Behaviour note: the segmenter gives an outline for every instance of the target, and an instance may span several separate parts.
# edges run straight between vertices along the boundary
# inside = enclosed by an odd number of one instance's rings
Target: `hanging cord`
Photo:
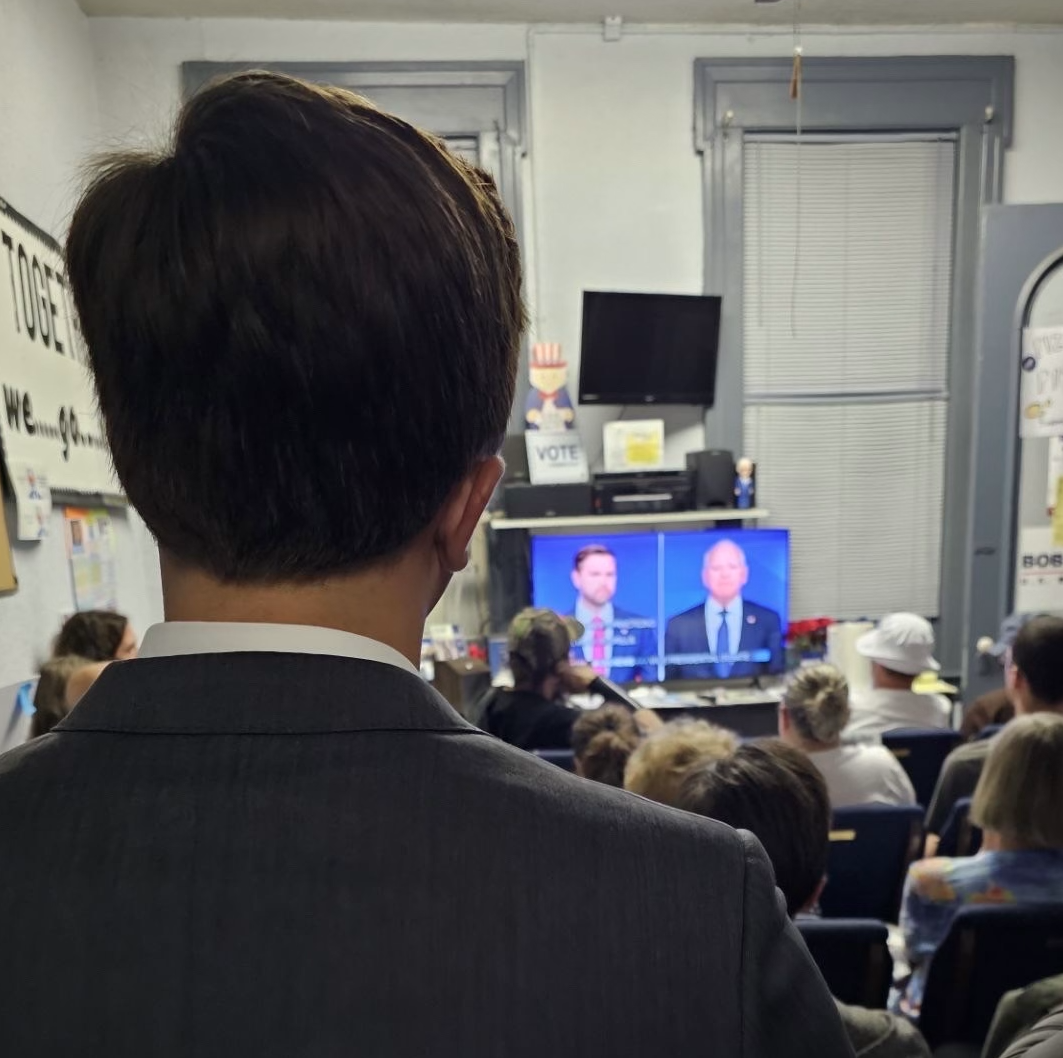
[[[797,340],[797,299],[802,237],[802,169],[801,162],[803,87],[803,46],[801,40],[800,13],[800,0],[793,0],[793,67],[789,89],[790,99],[795,102],[796,160],[795,194],[795,235],[790,314],[791,339]]]

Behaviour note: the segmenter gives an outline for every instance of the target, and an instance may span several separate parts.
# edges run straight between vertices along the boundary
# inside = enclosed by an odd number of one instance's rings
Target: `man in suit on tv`
[[[443,143],[347,91],[257,70],[211,83],[184,103],[175,134],[161,153],[126,151],[103,164],[72,217],[67,266],[118,478],[159,545],[165,622],[148,629],[139,659],[113,663],[54,731],[0,756],[0,1056],[40,1058],[59,1055],[452,1058],[567,1058],[715,1054],[746,1058],[852,1058],[829,993],[781,905],[764,851],[751,835],[572,776],[471,726],[419,675],[423,623],[458,569],[504,467],[497,455],[510,417],[524,321],[518,237],[490,177],[449,152]]]
[[[617,562],[615,554],[604,545],[592,544],[580,550],[575,556],[571,579],[578,593],[572,614],[584,627],[585,633],[574,645],[574,655],[590,664],[598,674],[617,682],[628,682],[657,678],[657,666],[648,660],[657,656],[656,631],[654,622],[617,606],[612,602],[617,589]]]
[[[784,662],[781,620],[775,611],[743,598],[742,592],[748,581],[749,573],[745,553],[734,541],[722,540],[705,553],[701,579],[708,592],[705,602],[668,619],[665,637],[665,656],[673,660],[666,666],[666,679],[720,679],[752,676],[783,671]],[[766,655],[765,660],[752,660],[753,652]]]

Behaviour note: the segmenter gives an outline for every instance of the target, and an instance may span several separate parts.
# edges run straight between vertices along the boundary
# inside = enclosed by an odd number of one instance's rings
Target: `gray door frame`
[[[964,685],[970,698],[1000,685],[1000,676],[974,649],[979,636],[996,636],[1001,621],[1013,606],[1020,468],[1019,403],[1021,336],[1039,286],[1063,256],[1063,205],[995,205],[983,210],[981,264],[979,271],[977,365],[975,373],[975,422],[970,490],[969,532],[965,549]]]

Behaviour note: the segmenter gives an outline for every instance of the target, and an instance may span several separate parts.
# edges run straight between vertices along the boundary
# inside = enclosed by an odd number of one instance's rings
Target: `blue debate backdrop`
[[[577,595],[571,579],[576,554],[585,547],[595,544],[605,546],[615,554],[617,562],[617,591],[612,601],[615,606],[651,620],[656,620],[658,605],[658,534],[536,536],[532,538],[532,605],[553,609],[561,614],[572,614]]]
[[[720,541],[730,540],[744,551],[750,578],[742,591],[742,597],[750,602],[759,604],[779,614],[784,636],[788,622],[789,566],[789,531],[781,529],[757,529],[753,530],[712,530],[701,532],[684,532],[662,533],[663,547],[662,565],[663,613],[661,617],[662,628],[667,619],[704,602],[707,594],[701,578],[704,554]]]
[[[702,531],[676,531],[641,534],[597,535],[535,535],[531,542],[532,601],[535,606],[547,607],[565,615],[573,612],[577,593],[571,581],[575,555],[586,546],[600,543],[614,553],[617,563],[617,585],[613,606],[656,623],[657,654],[663,654],[665,629],[670,618],[705,602],[707,592],[701,579],[705,553],[717,543],[728,539],[743,550],[750,576],[741,596],[747,601],[777,612],[784,637],[788,621],[789,569],[789,532],[782,529],[716,529]],[[657,678],[665,676],[662,664]]]

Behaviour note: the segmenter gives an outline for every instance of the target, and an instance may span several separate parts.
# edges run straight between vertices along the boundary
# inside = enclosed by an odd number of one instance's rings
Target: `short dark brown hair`
[[[1041,704],[1054,707],[1063,705],[1063,618],[1043,615],[1028,620],[1018,632],[1011,647],[1012,662],[1025,679],[1034,698]]]
[[[64,623],[53,645],[53,657],[76,655],[85,663],[92,661],[106,661],[114,659],[123,639],[128,622],[126,617],[113,611],[99,610],[75,612]]]
[[[700,762],[686,774],[677,806],[754,833],[763,846],[773,866],[777,884],[785,898],[790,916],[805,908],[813,898],[826,872],[831,814],[828,794],[823,778],[805,753],[775,738],[742,744],[730,757]]]
[[[606,555],[615,558],[615,553],[607,547],[601,544],[592,544],[584,547],[577,552],[574,559],[574,569],[578,571],[585,560],[592,555]]]
[[[603,705],[596,709],[582,713],[573,725],[571,741],[575,759],[582,777],[616,787],[623,787],[624,772],[629,757],[639,744],[641,736],[639,728],[630,709],[616,705]]]
[[[306,580],[354,569],[399,551],[429,524],[452,489],[477,460],[498,452],[510,413],[524,316],[519,253],[514,229],[490,177],[451,154],[442,142],[351,93],[268,72],[247,72],[215,82],[192,97],[179,113],[172,145],[161,154],[125,153],[102,160],[73,217],[67,252],[70,282],[84,333],[115,467],[130,500],[166,552],[227,581]]]

